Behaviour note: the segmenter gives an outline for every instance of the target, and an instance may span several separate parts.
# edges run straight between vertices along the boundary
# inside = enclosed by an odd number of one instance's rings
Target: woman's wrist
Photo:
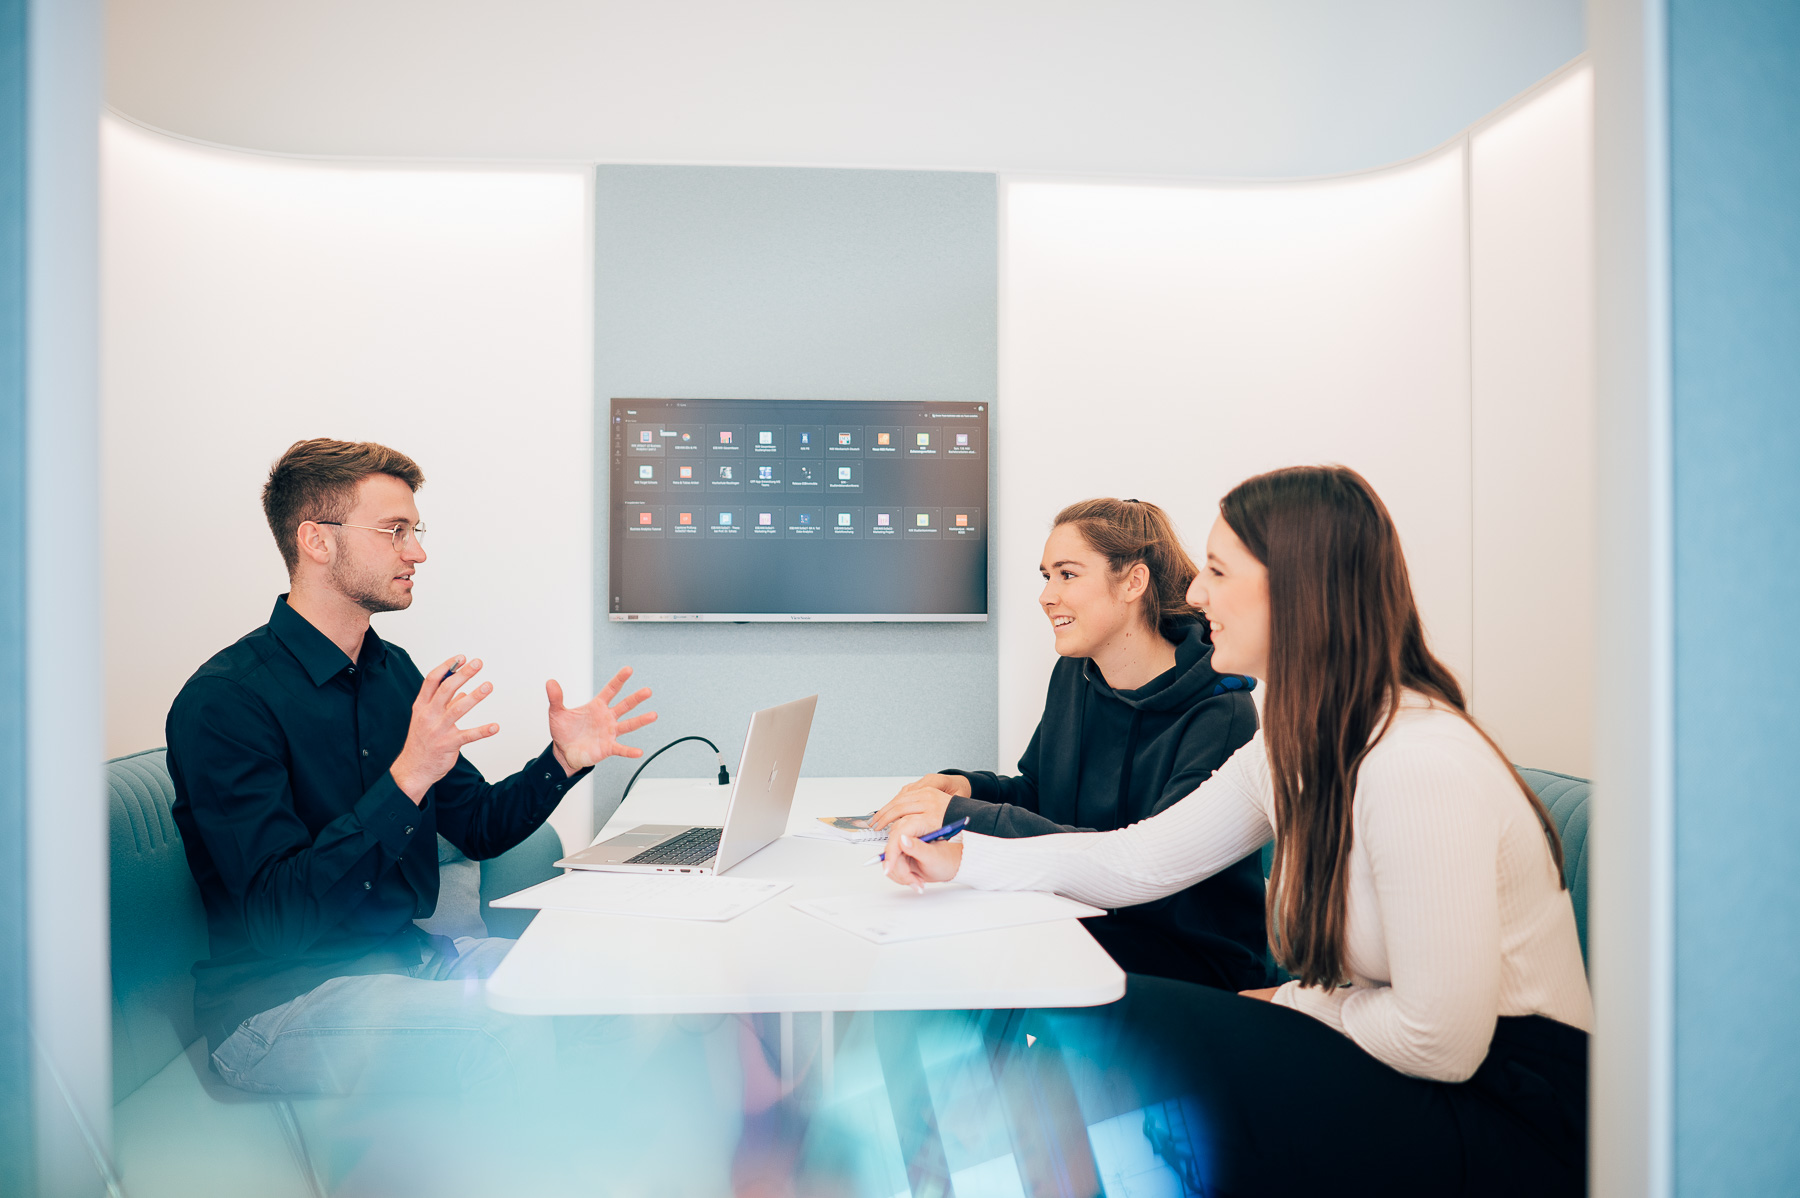
[[[972,798],[972,785],[966,776],[959,774],[937,773],[921,781],[928,781],[938,789],[955,797]]]
[[[945,882],[956,881],[960,875],[965,855],[965,842],[960,835],[954,839],[940,842],[946,851],[949,859],[950,871],[949,875],[941,880]]]

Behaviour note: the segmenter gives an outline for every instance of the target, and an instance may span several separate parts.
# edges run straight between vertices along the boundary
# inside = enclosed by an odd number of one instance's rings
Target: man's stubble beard
[[[404,610],[410,606],[412,599],[411,590],[401,592],[396,596],[387,590],[394,576],[391,572],[379,575],[376,570],[366,566],[359,569],[343,556],[332,563],[330,578],[336,589],[371,615],[391,611]]]

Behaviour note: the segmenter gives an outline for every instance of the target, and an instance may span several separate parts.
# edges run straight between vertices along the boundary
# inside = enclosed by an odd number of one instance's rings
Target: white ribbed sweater
[[[1287,983],[1274,1000],[1329,1023],[1379,1060],[1404,1073],[1444,1081],[1465,1081],[1485,1058],[1498,1016],[1538,1014],[1591,1031],[1592,1009],[1570,898],[1564,891],[1538,820],[1503,762],[1466,720],[1409,691],[1395,720],[1361,764],[1355,796],[1345,935],[1350,984],[1330,991]],[[1259,848],[1272,837],[1273,789],[1261,732],[1195,792],[1155,817],[1117,831],[1009,839],[967,834],[958,881],[978,888],[1052,890],[1095,905],[1115,907],[1146,902],[1182,890]]]

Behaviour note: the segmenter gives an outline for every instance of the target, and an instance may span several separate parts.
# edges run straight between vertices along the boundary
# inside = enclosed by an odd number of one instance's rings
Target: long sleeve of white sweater
[[[1539,1013],[1583,1029],[1591,1026],[1591,1007],[1570,904],[1535,814],[1503,762],[1463,718],[1410,697],[1406,706],[1362,764],[1355,798],[1346,933],[1350,985],[1327,990],[1286,984],[1275,999],[1327,1022],[1385,1064],[1408,1074],[1447,1081],[1466,1080],[1485,1057],[1497,1016]],[[1234,862],[1271,838],[1272,788],[1261,734],[1191,795],[1162,813],[1117,832],[1001,840],[968,834],[958,881],[981,888],[1053,890],[1101,906],[1133,905],[1176,892]]]

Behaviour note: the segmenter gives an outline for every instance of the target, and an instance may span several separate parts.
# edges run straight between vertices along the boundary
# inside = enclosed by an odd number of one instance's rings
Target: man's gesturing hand
[[[610,756],[642,757],[643,749],[619,744],[618,738],[647,725],[657,718],[654,711],[621,721],[622,717],[650,697],[651,690],[643,687],[613,706],[609,706],[633,672],[629,667],[620,670],[595,698],[580,707],[565,707],[563,691],[556,680],[547,680],[546,691],[549,702],[549,728],[556,757],[568,775],[587,768]]]
[[[497,723],[466,730],[458,728],[456,723],[491,692],[491,684],[485,683],[466,693],[457,693],[483,666],[479,659],[467,660],[460,656],[445,661],[428,671],[415,701],[405,745],[390,770],[396,784],[416,804],[421,804],[428,789],[452,769],[463,746],[498,733]]]

